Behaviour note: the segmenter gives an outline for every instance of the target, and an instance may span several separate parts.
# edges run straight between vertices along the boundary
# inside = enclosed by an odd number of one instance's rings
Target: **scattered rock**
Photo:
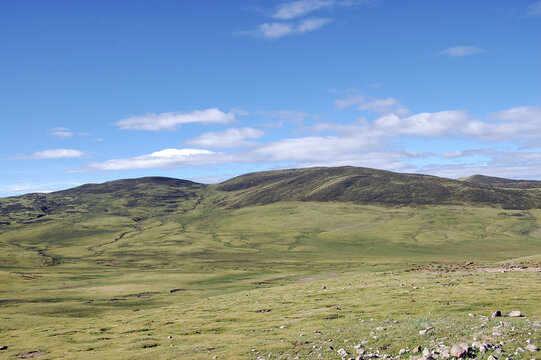
[[[381,327],[377,327],[376,330],[379,331],[384,331],[385,330],[384,327],[380,326]]]
[[[0,351],[3,350],[7,350],[8,348],[8,346],[2,346],[1,348],[0,346]]]
[[[521,317],[523,316],[521,312],[517,310],[513,311],[512,311],[507,315],[510,317]]]
[[[539,349],[536,345],[532,344],[528,344],[526,347],[526,351],[527,350],[531,352],[535,352],[539,350]]]
[[[502,315],[500,310],[496,310],[498,311],[494,311],[492,315],[493,318],[497,317],[501,317]]]
[[[425,358],[431,355],[433,353],[429,350],[431,349],[425,348],[424,349],[422,354],[424,358],[425,356]]]
[[[420,346],[416,346],[412,351],[412,353],[413,353],[415,354],[420,352],[421,351],[421,347]]]
[[[497,360],[497,357],[493,356],[495,355],[491,355],[486,359],[489,360]]]
[[[337,350],[338,355],[339,355],[344,357],[349,355],[347,351],[345,349],[341,348],[342,349]]]
[[[399,354],[400,355],[402,355],[408,352],[408,350],[404,349],[400,349]]]
[[[453,345],[450,352],[451,356],[458,358],[462,358],[463,357],[467,354],[467,350],[458,345]]]
[[[321,290],[326,290],[327,289],[326,285],[322,285],[324,286],[321,286]]]

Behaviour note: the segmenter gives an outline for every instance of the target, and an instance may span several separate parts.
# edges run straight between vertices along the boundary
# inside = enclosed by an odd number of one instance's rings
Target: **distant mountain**
[[[466,178],[460,179],[466,182],[487,185],[496,187],[516,189],[541,189],[541,181],[533,180],[513,180],[504,178],[479,175],[476,174]]]
[[[51,216],[64,217],[74,214],[92,214],[101,213],[138,218],[175,213],[182,213],[195,208],[206,198],[205,207],[238,208],[286,201],[343,202],[389,206],[451,205],[500,207],[506,209],[520,209],[541,208],[541,181],[510,180],[477,175],[461,180],[454,180],[419,174],[407,174],[366,168],[348,167],[323,167],[260,172],[245,174],[215,185],[207,185],[184,180],[162,177],[149,177],[119,180],[98,184],[90,184],[51,193],[36,193],[0,199],[0,224],[41,222],[50,220]]]
[[[408,174],[357,167],[332,167],[330,168],[309,168],[251,173],[234,178],[217,185],[217,189],[229,195],[220,202],[228,207],[240,207],[286,201],[340,201],[370,204],[398,206],[421,205],[475,205],[498,206],[509,209],[541,208],[541,191],[534,192],[515,189],[505,189],[477,181],[461,181],[420,174]]]

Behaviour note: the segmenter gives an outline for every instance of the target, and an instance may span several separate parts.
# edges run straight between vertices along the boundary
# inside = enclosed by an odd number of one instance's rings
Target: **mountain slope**
[[[184,180],[162,177],[151,177],[118,180],[99,184],[88,184],[69,189],[46,194],[38,193],[0,199],[0,226],[15,223],[39,223],[76,214],[80,216],[124,216],[134,218],[146,218],[158,215],[181,214],[196,207],[206,198],[206,208],[233,208],[293,201],[328,202],[350,202],[360,204],[392,206],[445,205],[485,206],[500,207],[506,209],[524,209],[541,208],[541,189],[523,189],[525,182],[505,179],[485,177],[477,175],[461,181],[418,174],[408,174],[357,167],[321,167],[249,173],[215,185],[206,185]],[[538,182],[528,182],[534,188]]]
[[[146,217],[151,215],[177,212],[194,206],[200,196],[206,189],[206,185],[184,180],[162,177],[146,177],[135,179],[124,179],[98,184],[88,184],[65,190],[45,194],[41,193],[26,194],[21,196],[0,199],[0,225],[7,225],[13,222],[41,222],[50,220],[54,217],[64,217],[73,214],[104,214],[136,217],[141,216]]]
[[[388,171],[354,167],[337,167],[335,168],[312,168],[252,173],[237,177],[217,185],[216,189],[228,194],[220,203],[226,207],[237,208],[247,206],[267,204],[283,201],[341,201],[365,204],[388,205],[472,205],[499,206],[508,209],[524,209],[541,207],[541,192],[528,192],[516,189],[504,189],[475,182],[465,182],[425,175],[396,173]]]
[[[515,180],[497,177],[493,177],[482,175],[476,174],[460,180],[468,183],[479,184],[497,187],[503,188],[520,189],[537,189],[541,188],[541,181],[531,180]]]

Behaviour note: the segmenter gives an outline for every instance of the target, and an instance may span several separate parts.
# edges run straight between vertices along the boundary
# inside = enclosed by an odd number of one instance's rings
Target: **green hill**
[[[541,189],[541,181],[531,180],[516,180],[508,179],[497,177],[493,177],[482,175],[472,175],[472,176],[461,179],[465,182],[469,183],[486,185],[503,188],[520,189]]]
[[[505,209],[524,209],[541,208],[541,189],[535,189],[540,182],[531,182],[484,177],[477,175],[461,181],[417,174],[407,174],[357,167],[338,167],[334,168],[314,168],[271,171],[246,174],[215,185],[206,185],[184,180],[161,177],[150,177],[112,181],[101,184],[88,184],[70,189],[44,194],[32,194],[0,199],[0,224],[43,222],[53,220],[52,215],[63,217],[73,214],[103,214],[138,217],[151,217],[159,214],[182,213],[191,209],[205,198],[211,198],[213,206],[231,208],[295,201],[326,202],[349,202],[358,204],[392,206],[446,205],[483,206],[499,207]]]
[[[281,201],[316,201],[321,202],[334,201],[397,206],[426,205],[470,205],[499,206],[506,209],[541,208],[541,191],[529,192],[502,188],[475,181],[460,181],[419,174],[407,174],[357,167],[338,167],[336,168],[313,168],[262,172],[243,175],[221,183],[216,188],[221,191],[228,192],[227,196],[221,203],[229,207],[239,207],[273,203]]]

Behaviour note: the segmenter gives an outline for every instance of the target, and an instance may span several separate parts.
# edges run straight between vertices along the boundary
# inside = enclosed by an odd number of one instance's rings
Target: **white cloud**
[[[528,6],[527,11],[527,15],[530,16],[541,16],[541,1],[536,1]]]
[[[63,127],[57,127],[49,129],[46,131],[52,136],[63,138],[67,138],[75,136],[89,136],[89,134],[82,132],[75,132],[71,131],[67,128]]]
[[[294,32],[294,28],[292,24],[286,23],[264,23],[259,26],[260,33],[263,37],[271,39],[276,39],[288,35],[292,34]]]
[[[330,19],[324,18],[314,18],[312,19],[308,19],[304,20],[299,24],[295,30],[298,34],[303,34],[312,31],[316,30],[321,27],[330,22]]]
[[[335,100],[335,107],[339,110],[354,106],[360,110],[368,110],[377,113],[384,114],[393,113],[399,115],[407,115],[411,112],[405,107],[395,98],[390,98],[380,99],[373,97],[367,97],[361,94],[351,94],[346,97],[347,98]]]
[[[458,46],[449,48],[446,49],[441,51],[440,53],[446,55],[448,55],[452,57],[461,57],[469,55],[477,54],[482,52],[484,51],[480,48],[475,46]]]
[[[47,193],[64,189],[81,185],[83,184],[77,182],[55,183],[51,183],[39,184],[27,182],[22,182],[17,184],[8,184],[0,185],[0,196],[9,196],[21,194],[34,193]]]
[[[173,168],[185,165],[197,165],[213,163],[217,160],[213,159],[221,154],[207,150],[197,149],[166,149],[146,155],[143,155],[130,158],[118,159],[113,159],[103,162],[93,162],[88,164],[85,168],[78,170],[74,170],[74,172],[101,171],[112,171],[134,169],[159,168]]]
[[[70,149],[52,149],[48,150],[38,151],[24,158],[31,159],[51,159],[72,158],[80,158],[86,155],[84,152],[78,150]]]
[[[58,127],[56,128],[52,128],[48,130],[48,131],[50,135],[58,137],[63,138],[73,137],[75,134],[74,132],[68,131],[69,129],[62,127]]]
[[[173,112],[157,114],[151,113],[140,116],[135,116],[120,120],[116,124],[119,128],[123,129],[146,130],[150,131],[173,130],[183,124],[192,123],[215,124],[227,124],[235,121],[235,115],[233,112],[225,113],[215,108],[209,108],[211,109],[193,111],[189,113]]]
[[[451,151],[447,152],[444,152],[440,155],[445,158],[450,158],[450,159],[462,157],[464,156],[464,152],[462,151]]]
[[[480,121],[478,120],[469,122],[462,131],[466,134],[483,140],[494,141],[516,140],[541,138],[541,107],[529,106],[531,107],[519,107],[505,110],[488,115],[490,119],[500,120],[497,122]]]
[[[334,1],[330,0],[299,0],[297,1],[289,2],[279,5],[272,17],[277,19],[284,20],[289,20],[298,17],[304,16],[316,10],[333,5]]]
[[[311,19],[306,19],[296,24],[290,23],[281,23],[277,22],[271,23],[264,23],[259,26],[257,30],[241,33],[244,34],[253,35],[257,37],[262,37],[268,39],[276,39],[290,35],[301,35],[316,30],[331,21],[330,19],[322,18],[309,18]]]
[[[421,113],[402,118],[394,114],[385,115],[375,120],[372,124],[372,129],[382,131],[388,135],[437,136],[446,136],[455,135],[460,132],[461,127],[468,121],[468,113],[464,111],[444,111],[432,113]]]
[[[245,128],[230,129],[220,132],[211,132],[203,134],[196,138],[186,141],[187,144],[208,148],[238,148],[252,146],[257,144],[247,139],[256,139],[264,136],[264,132],[260,130],[248,127],[243,127]]]

